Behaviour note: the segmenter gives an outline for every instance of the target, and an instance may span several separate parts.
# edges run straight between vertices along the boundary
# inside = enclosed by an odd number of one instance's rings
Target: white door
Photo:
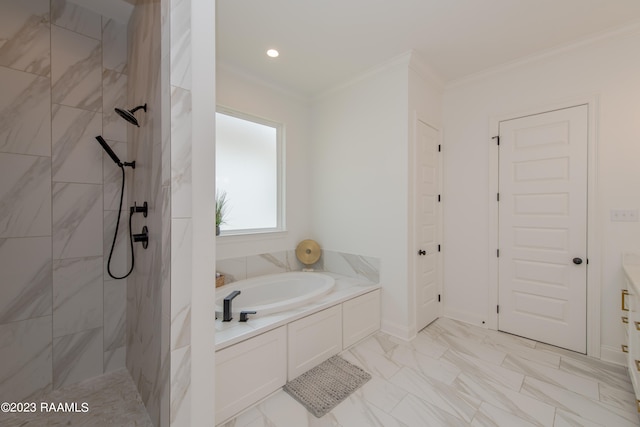
[[[583,105],[501,122],[499,146],[499,292],[498,321],[500,330],[586,354],[587,216],[587,157],[588,107]]]
[[[415,277],[416,291],[416,327],[420,330],[436,319],[439,314],[439,251],[438,239],[440,219],[438,201],[440,184],[439,161],[439,132],[423,122],[418,121],[417,128],[415,168],[416,168],[416,196],[414,216],[415,220],[416,244],[414,256],[416,257]]]

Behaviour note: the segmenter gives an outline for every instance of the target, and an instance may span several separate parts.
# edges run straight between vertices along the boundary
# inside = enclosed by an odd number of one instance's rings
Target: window
[[[226,214],[220,227],[221,235],[240,234],[275,231],[280,231],[284,229],[282,210],[283,201],[282,186],[282,126],[273,122],[225,109],[218,108],[216,115],[216,180],[217,194],[226,194]]]

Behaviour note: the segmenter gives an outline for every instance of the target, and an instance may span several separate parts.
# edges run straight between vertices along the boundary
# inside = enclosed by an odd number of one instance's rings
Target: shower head
[[[141,105],[134,108],[130,110],[121,109],[119,108],[115,108],[115,112],[128,122],[137,126],[140,127],[140,126],[137,119],[135,118],[134,113],[140,109],[143,109],[146,113],[147,109],[147,105],[146,103],[143,105]]]
[[[122,166],[123,164],[115,153],[107,143],[102,136],[98,135],[100,136],[96,136],[96,139],[111,158],[118,166]]]

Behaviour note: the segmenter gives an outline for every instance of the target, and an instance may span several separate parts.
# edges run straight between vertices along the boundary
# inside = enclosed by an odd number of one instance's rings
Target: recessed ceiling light
[[[279,52],[275,49],[270,49],[266,52],[269,57],[275,58],[279,56]]]

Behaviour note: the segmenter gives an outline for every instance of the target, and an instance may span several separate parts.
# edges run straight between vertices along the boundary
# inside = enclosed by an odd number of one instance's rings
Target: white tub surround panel
[[[252,404],[265,397],[284,385],[287,381],[286,360],[286,350],[287,336],[286,327],[282,326],[252,339],[217,352],[216,353],[216,397],[215,410],[217,421],[224,421]]]
[[[287,378],[293,379],[342,351],[342,308],[340,304],[297,320],[287,325],[288,348],[287,361]]]
[[[359,331],[360,340],[379,330],[380,322],[380,287],[335,275],[337,283],[337,289],[320,299],[305,306],[241,323],[236,321],[226,322],[216,321],[216,403],[217,423],[222,422],[283,386],[284,384],[347,348],[343,339],[343,331],[348,331],[353,339],[350,345],[356,342],[354,331]],[[268,371],[250,375],[257,367]],[[346,310],[350,315],[343,318]],[[362,313],[364,307],[368,312]]]
[[[343,344],[343,348],[347,348],[380,329],[380,311],[381,305],[380,296],[380,292],[370,292],[359,297],[346,301],[342,304],[342,319],[343,329],[342,334]]]

